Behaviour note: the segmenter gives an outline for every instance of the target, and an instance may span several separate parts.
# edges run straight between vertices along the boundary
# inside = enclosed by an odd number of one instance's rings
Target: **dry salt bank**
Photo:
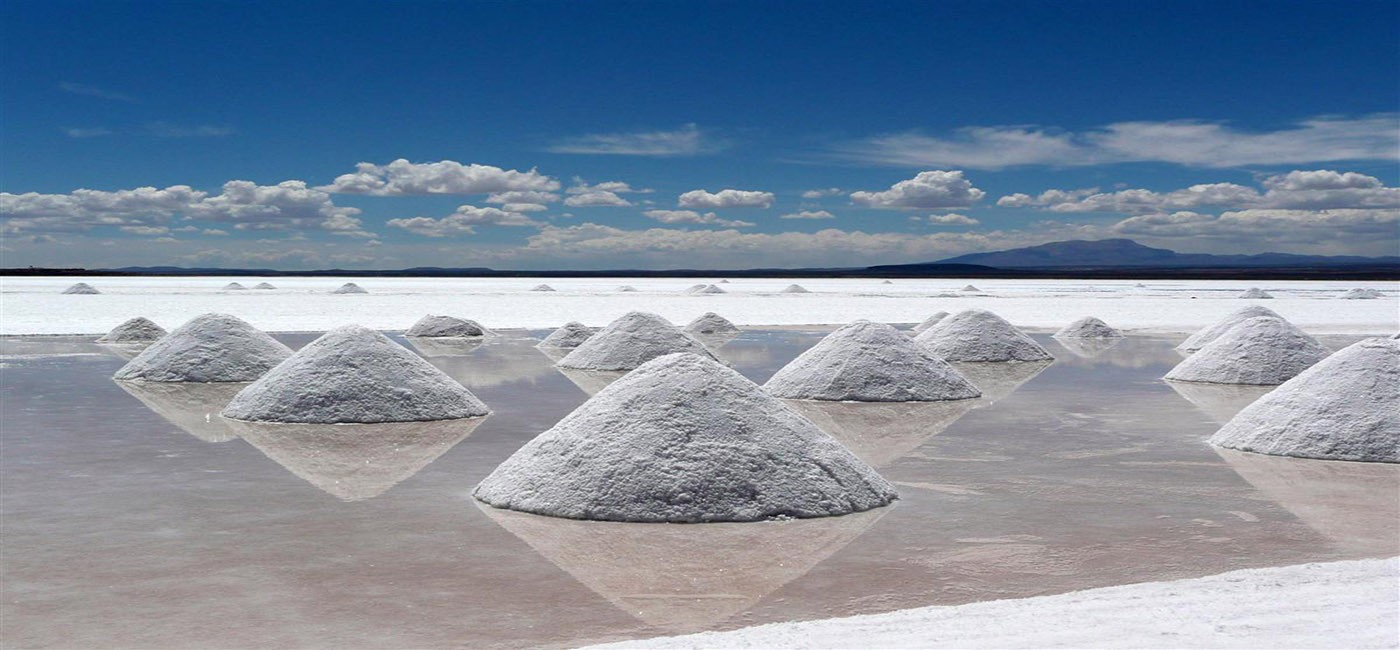
[[[572,321],[556,329],[536,345],[541,348],[568,349],[576,348],[593,336],[597,330],[584,325],[577,321]]]
[[[807,289],[797,284],[791,284],[781,290],[781,293],[810,293]]]
[[[1049,361],[1054,359],[1048,351],[1010,323],[990,311],[975,309],[961,312],[948,317],[918,335],[914,340],[938,357],[951,362],[968,362]]]
[[[936,325],[949,315],[949,312],[944,311],[940,311],[931,315],[915,326],[912,330],[916,333],[920,333]]]
[[[1283,319],[1268,317],[1255,317],[1239,323],[1180,363],[1165,375],[1165,380],[1222,384],[1273,385],[1282,384],[1328,356],[1329,351],[1313,338]]]
[[[494,507],[557,517],[611,521],[689,523],[762,521],[767,519],[824,517],[860,512],[887,505],[898,497],[892,485],[833,438],[740,374],[705,356],[675,353],[652,360],[598,393],[553,427],[529,442],[492,472],[473,492],[476,498]]]
[[[1223,334],[1239,323],[1254,317],[1270,317],[1284,319],[1281,315],[1266,307],[1256,305],[1252,305],[1231,313],[1219,321],[1202,329],[1188,338],[1177,346],[1177,350],[1190,351],[1198,350]]]
[[[335,294],[365,294],[369,292],[355,283],[351,282],[352,283],[346,283],[332,292]]]
[[[788,399],[873,402],[924,402],[971,399],[981,396],[980,391],[950,365],[888,324],[858,320],[834,331],[781,369],[763,387],[772,396]]]
[[[1086,317],[1075,321],[1056,332],[1052,337],[1056,338],[1093,339],[1113,339],[1122,338],[1123,334],[1097,317]]]
[[[236,291],[247,290],[247,287],[238,282],[230,282],[223,287],[223,290],[228,291]]]
[[[547,284],[539,284],[529,290],[535,292],[552,292],[556,291],[554,288]]]
[[[87,283],[79,282],[69,287],[62,292],[62,294],[75,295],[87,295],[100,294],[101,292]]]
[[[143,317],[135,317],[124,322],[111,330],[106,334],[95,341],[99,343],[125,344],[130,343],[148,343],[158,340],[166,335],[167,331],[152,321]]]
[[[970,284],[963,287],[960,291],[965,292],[980,292],[981,290],[973,285]]]
[[[660,316],[645,312],[631,312],[617,319],[585,341],[556,364],[562,368],[585,370],[632,370],[651,360],[669,354],[686,352],[714,358],[701,342],[688,335]]]
[[[683,329],[686,333],[701,335],[728,335],[740,333],[740,329],[729,320],[713,312],[707,312],[688,323]]]
[[[1361,341],[1339,351],[1302,372],[1242,410],[1210,439],[1211,444],[1230,449],[1272,455],[1331,460],[1397,463],[1400,459],[1400,339],[1373,338]]]
[[[727,292],[725,290],[713,284],[706,284],[702,285],[696,285],[686,290],[685,293],[692,295],[700,295],[723,294]]]
[[[1237,298],[1244,299],[1273,299],[1274,297],[1267,292],[1257,287],[1253,287],[1238,295]]]
[[[475,338],[485,336],[489,334],[488,330],[475,321],[448,316],[430,314],[423,317],[405,332],[405,337],[438,338]]]
[[[231,315],[211,313],[198,316],[152,344],[115,373],[114,379],[122,381],[177,382],[251,382],[291,356],[292,350],[246,322]]]

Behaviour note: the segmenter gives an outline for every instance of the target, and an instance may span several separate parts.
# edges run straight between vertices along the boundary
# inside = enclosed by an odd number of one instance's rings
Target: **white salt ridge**
[[[693,354],[674,354],[655,359],[608,386],[548,430],[529,442],[492,472],[474,491],[476,498],[495,507],[566,518],[616,521],[689,523],[820,517],[860,512],[887,505],[897,498],[895,488],[833,438],[746,378],[712,360]]]
[[[571,321],[557,329],[537,344],[537,347],[548,348],[576,348],[594,335],[597,330],[576,321]]]
[[[126,321],[111,330],[105,335],[97,339],[97,343],[140,343],[156,341],[167,334],[166,330],[150,320],[143,317],[136,317]]]
[[[1283,317],[1269,308],[1257,305],[1252,305],[1233,312],[1217,322],[1197,332],[1178,345],[1177,349],[1187,351],[1197,350],[1220,336],[1237,324],[1245,320],[1256,317],[1271,317],[1283,319]]]
[[[809,293],[809,291],[803,287],[797,284],[791,284],[781,290],[781,293]]]
[[[531,288],[530,291],[535,292],[552,292],[556,291],[554,288],[547,284],[540,284]]]
[[[857,321],[836,330],[782,368],[763,387],[769,394],[786,399],[875,402],[923,402],[978,398],[982,393],[951,366],[891,326],[867,321]]]
[[[1252,287],[1238,295],[1237,297],[1241,299],[1273,299],[1273,296],[1267,292],[1257,287]]]
[[[116,372],[113,379],[125,381],[187,382],[249,382],[255,380],[290,356],[292,352],[289,348],[241,319],[225,314],[210,313],[199,316],[179,327],[151,345]]]
[[[970,284],[963,287],[960,291],[967,292],[980,292],[981,290],[975,286]]]
[[[1041,361],[1054,359],[1052,355],[1040,345],[1008,322],[990,311],[973,309],[949,316],[913,339],[924,346],[935,355],[947,361],[967,362]]]
[[[440,315],[429,315],[423,317],[404,333],[406,337],[441,338],[461,338],[486,336],[490,332],[478,323],[472,320]]]
[[[703,285],[696,285],[686,290],[686,293],[692,295],[715,294],[722,294],[727,292],[725,290],[713,284],[707,284]]]
[[[1164,376],[1167,380],[1224,384],[1275,385],[1285,382],[1328,356],[1329,351],[1316,340],[1283,319],[1270,317],[1257,317],[1243,321],[1181,362]]]
[[[937,324],[949,315],[949,312],[944,311],[940,311],[931,315],[915,326],[912,330],[916,333],[922,332]]]
[[[688,352],[714,358],[704,345],[661,317],[647,312],[631,312],[617,319],[585,341],[557,363],[559,367],[589,370],[632,370],[655,358],[674,353]]]
[[[713,312],[707,312],[693,320],[684,327],[684,331],[691,334],[724,335],[737,333],[741,330],[727,319]]]
[[[252,421],[319,424],[429,421],[485,416],[490,410],[470,391],[420,357],[378,332],[356,324],[331,329],[239,393],[222,413],[227,418]]]
[[[1299,374],[1243,409],[1210,439],[1211,444],[1236,450],[1274,455],[1333,460],[1400,463],[1400,340],[1374,338],[1361,341],[1339,351]]]
[[[276,289],[275,286],[267,282],[261,282],[253,287],[253,289],[258,290],[269,290]]]
[[[230,282],[223,287],[223,290],[247,290],[247,287],[238,282]]]
[[[62,292],[63,294],[76,295],[85,295],[100,294],[101,292],[87,283],[79,282],[69,287]]]
[[[369,292],[355,283],[351,282],[350,283],[346,283],[332,292],[336,294],[364,294]]]
[[[1375,289],[1365,288],[1352,288],[1339,297],[1345,299],[1376,299],[1380,298],[1384,295]]]
[[[1096,317],[1086,317],[1073,322],[1055,333],[1052,337],[1059,338],[1119,338],[1123,336],[1119,331]]]

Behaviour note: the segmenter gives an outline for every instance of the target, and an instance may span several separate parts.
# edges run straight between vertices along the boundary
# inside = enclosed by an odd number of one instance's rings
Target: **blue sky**
[[[1123,237],[1184,251],[1395,254],[1400,247],[1400,63],[1400,6],[1393,2],[400,2],[392,3],[46,2],[9,0],[0,9],[0,225],[4,266],[174,265],[284,268],[462,266],[509,268],[724,267],[872,264],[927,260],[1061,239]]]

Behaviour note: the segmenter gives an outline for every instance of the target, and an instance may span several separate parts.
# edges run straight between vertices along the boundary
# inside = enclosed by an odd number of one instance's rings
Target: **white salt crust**
[[[332,292],[336,294],[364,294],[369,292],[355,283],[351,282],[352,283],[346,283]]]
[[[1314,339],[1283,319],[1268,317],[1256,317],[1241,322],[1181,362],[1165,375],[1166,380],[1225,384],[1276,385],[1284,382],[1328,356],[1329,351]]]
[[[920,333],[937,324],[949,315],[949,312],[944,311],[940,311],[931,315],[915,326],[912,330],[916,333]]]
[[[1273,296],[1267,292],[1257,287],[1252,287],[1238,295],[1237,298],[1244,299],[1273,299]]]
[[[1235,325],[1250,318],[1265,316],[1283,319],[1283,317],[1269,308],[1258,305],[1252,305],[1235,311],[1219,321],[1197,332],[1178,345],[1177,349],[1187,351],[1197,350],[1226,332]]]
[[[577,347],[594,335],[597,330],[576,321],[571,321],[557,329],[540,342],[536,347],[564,349]]]
[[[1040,345],[1005,320],[993,313],[985,310],[974,309],[960,312],[946,318],[918,335],[914,340],[923,345],[935,355],[947,361],[965,362],[1041,361],[1054,359],[1052,355]]]
[[[1071,323],[1055,333],[1052,337],[1059,338],[1122,338],[1122,333],[1096,317],[1085,317]]]
[[[247,290],[247,287],[238,282],[230,282],[223,287],[223,290]]]
[[[867,321],[856,321],[834,331],[774,374],[763,387],[769,394],[786,399],[875,402],[922,402],[969,399],[979,397],[981,392],[950,365],[889,325]]]
[[[691,334],[716,335],[726,335],[740,332],[739,328],[727,319],[713,312],[708,312],[693,320],[684,327],[684,331]]]
[[[69,287],[62,292],[62,294],[77,295],[85,295],[100,294],[101,292],[87,283],[79,282]]]
[[[490,332],[478,323],[472,320],[440,315],[426,315],[405,332],[405,336],[412,337],[436,338],[440,337],[461,338],[486,336]]]
[[[106,334],[95,341],[99,343],[142,343],[155,341],[165,336],[167,331],[152,321],[143,317],[135,317],[124,322],[111,330]]]
[[[608,386],[554,426],[529,442],[492,472],[474,491],[476,498],[495,507],[566,518],[617,521],[690,523],[821,517],[864,511],[890,504],[897,496],[895,488],[833,438],[746,378],[713,360],[692,354],[672,354],[654,360]]]
[[[810,293],[807,289],[797,284],[791,284],[781,290],[781,293]]]
[[[689,352],[713,358],[703,344],[659,316],[645,312],[631,312],[617,319],[585,341],[557,363],[559,367],[589,370],[632,370],[657,357],[680,352]]]
[[[246,382],[253,381],[290,356],[293,352],[286,346],[240,319],[226,314],[209,313],[199,316],[179,327],[151,345],[115,373],[114,379],[125,381],[187,382]]]

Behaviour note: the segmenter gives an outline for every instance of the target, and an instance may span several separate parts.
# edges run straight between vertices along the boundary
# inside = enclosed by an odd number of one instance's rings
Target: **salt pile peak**
[[[429,421],[485,416],[490,410],[467,389],[417,355],[375,331],[355,324],[335,328],[301,349],[237,395],[222,412],[226,418],[253,421],[319,424]]]
[[[1086,317],[1075,321],[1055,333],[1052,337],[1059,338],[1119,338],[1123,336],[1119,331],[1096,317]]]
[[[1377,299],[1382,297],[1382,293],[1377,290],[1368,288],[1352,288],[1339,297],[1345,299]]]
[[[781,290],[781,293],[809,293],[809,291],[803,287],[797,284],[791,284]]]
[[[346,283],[332,292],[336,294],[364,294],[369,292],[355,283],[351,282],[350,283]]]
[[[1270,317],[1257,317],[1243,321],[1181,362],[1164,376],[1167,380],[1226,384],[1277,385],[1289,379],[1328,356],[1329,351],[1313,338],[1283,319]]]
[[[922,332],[937,324],[949,315],[949,312],[944,311],[940,311],[931,315],[918,324],[912,330],[917,333]]]
[[[652,313],[633,311],[617,319],[585,341],[557,363],[559,367],[589,370],[632,370],[653,359],[672,353],[689,352],[713,358],[704,345],[661,317]]]
[[[1274,297],[1267,292],[1257,287],[1252,287],[1237,296],[1237,298],[1244,299],[1271,299]]]
[[[1242,410],[1210,439],[1211,444],[1236,450],[1275,455],[1319,459],[1400,463],[1400,340],[1374,338],[1361,341],[1339,351],[1296,376]]]
[[[842,515],[885,506],[898,497],[892,486],[836,440],[740,374],[706,357],[677,353],[655,359],[607,387],[507,459],[474,490],[476,498],[495,507],[565,518],[641,522],[733,522]]]
[[[575,348],[594,335],[596,330],[576,321],[571,321],[557,329],[540,342],[536,347],[553,348]]]
[[[267,282],[261,282],[252,288],[258,290],[272,290],[277,288],[275,286]]]
[[[1235,325],[1250,318],[1266,316],[1283,319],[1283,317],[1276,312],[1266,307],[1256,305],[1252,305],[1231,313],[1221,320],[1197,332],[1178,345],[1177,349],[1187,351],[1197,350],[1226,332]]]
[[[554,288],[547,284],[540,284],[531,288],[530,291],[535,292],[552,292],[556,291]]]
[[[124,343],[149,342],[157,340],[166,335],[167,331],[152,321],[143,317],[136,317],[126,321],[111,330],[106,334],[95,341],[99,343]]]
[[[685,326],[684,331],[693,334],[720,335],[726,335],[740,332],[739,328],[727,319],[713,312],[707,312],[693,320]]]
[[[703,285],[697,285],[686,290],[686,293],[692,295],[717,294],[722,294],[727,292],[725,290],[713,284],[707,284]]]
[[[431,314],[423,317],[405,332],[405,336],[412,337],[436,338],[445,337],[455,338],[480,337],[490,334],[488,330],[475,321],[448,316]]]
[[[778,371],[764,386],[768,393],[780,398],[837,401],[888,402],[919,402],[967,399],[979,397],[981,392],[950,365],[889,325],[860,320],[839,328]]]
[[[223,287],[223,290],[247,290],[247,287],[238,282],[230,282]]]
[[[63,291],[62,294],[77,295],[85,295],[100,294],[101,292],[87,283],[80,282],[71,286]]]
[[[963,292],[980,292],[981,290],[973,285],[970,284],[965,286],[960,290]]]
[[[126,381],[184,382],[247,382],[255,380],[290,356],[292,350],[246,322],[231,315],[210,313],[194,318],[151,345],[115,373],[114,379]]]
[[[947,317],[934,326],[919,334],[914,340],[923,345],[935,355],[947,361],[967,362],[1041,361],[1054,359],[1048,351],[1010,323],[990,311],[975,309],[963,311]]]

